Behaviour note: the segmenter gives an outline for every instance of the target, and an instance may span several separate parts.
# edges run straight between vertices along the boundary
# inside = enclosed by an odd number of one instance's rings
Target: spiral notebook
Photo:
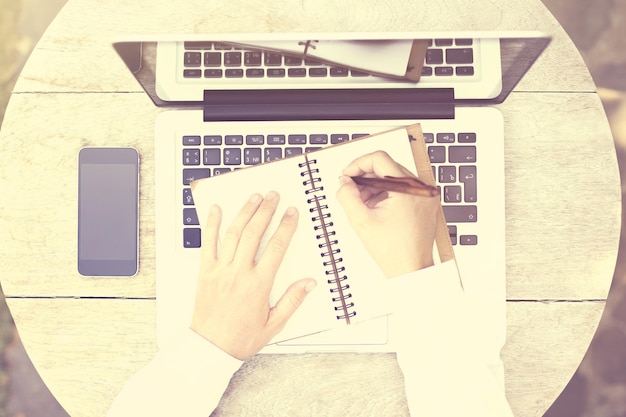
[[[295,206],[300,214],[298,227],[276,277],[270,298],[272,306],[291,283],[300,278],[311,277],[317,280],[318,286],[307,298],[283,330],[272,342],[279,342],[347,325],[352,325],[391,313],[391,307],[385,295],[385,277],[356,234],[335,195],[339,187],[339,178],[344,167],[358,157],[377,150],[384,150],[395,160],[429,183],[435,184],[419,124],[407,128],[397,129],[304,154],[192,182],[192,191],[201,225],[207,217],[210,204],[218,204],[222,210],[222,233],[233,220],[239,210],[252,193],[265,193],[271,190],[277,191],[281,197],[277,212],[259,249],[260,254],[287,207]],[[437,263],[454,258],[445,222],[442,216],[435,246]],[[421,163],[422,169],[416,169]]]

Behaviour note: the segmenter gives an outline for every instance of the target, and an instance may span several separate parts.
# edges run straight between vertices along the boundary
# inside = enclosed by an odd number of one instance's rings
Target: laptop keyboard
[[[233,132],[214,134],[191,133],[180,137],[182,164],[181,200],[183,243],[184,248],[197,248],[201,246],[201,235],[199,223],[189,183],[197,179],[211,177],[235,170],[318,149],[324,146],[348,141],[368,134],[371,132],[341,130],[336,132],[316,133],[305,132],[303,128],[302,132],[281,133],[257,132],[250,134]],[[477,203],[478,199],[476,162],[477,158],[477,134],[472,132],[426,132],[424,136],[437,185],[441,192],[442,205],[445,214],[452,243],[456,245],[478,245],[478,235],[463,232],[463,224],[473,223],[477,222]]]
[[[236,48],[225,43],[193,41],[195,42],[184,42],[184,48],[180,48],[182,77],[188,81],[205,79],[217,82],[221,79],[250,79],[255,81],[268,80],[274,82],[287,79],[309,82],[372,82],[389,80],[362,72],[339,66],[325,65],[315,60],[269,52]],[[420,82],[436,81],[438,79],[470,79],[476,75],[476,66],[479,40],[467,39],[431,39],[427,50]]]

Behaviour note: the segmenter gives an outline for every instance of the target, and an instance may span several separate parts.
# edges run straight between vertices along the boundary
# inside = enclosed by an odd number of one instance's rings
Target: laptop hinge
[[[264,90],[204,90],[204,121],[270,121],[293,120],[380,120],[403,119],[454,119],[454,89],[411,89],[368,89]]]

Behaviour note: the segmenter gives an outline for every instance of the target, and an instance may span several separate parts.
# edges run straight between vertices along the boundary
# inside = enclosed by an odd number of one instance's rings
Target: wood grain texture
[[[8,296],[94,296],[155,297],[154,234],[154,119],[158,111],[143,94],[94,94],[14,94],[0,138],[5,147],[0,160],[7,169],[1,171],[4,201],[13,203],[0,206],[0,224],[13,243],[0,249],[4,261],[3,288]],[[505,120],[505,163],[507,234],[507,298],[519,300],[565,299],[604,299],[608,291],[616,258],[620,228],[621,197],[617,164],[611,135],[596,94],[574,93],[515,93],[500,107]],[[135,146],[141,154],[140,274],[130,279],[82,278],[76,271],[76,226],[77,154],[81,146],[102,144]],[[23,179],[33,177],[33,166],[42,174],[29,181]],[[49,123],[50,120],[69,120],[65,123]]]
[[[507,299],[508,338],[503,353],[506,370],[507,394],[516,416],[540,417],[569,380],[586,350],[601,315],[614,268],[619,237],[621,201],[617,164],[610,131],[587,69],[565,32],[538,0],[451,0],[432,2],[424,0],[282,0],[210,2],[195,0],[180,2],[174,7],[157,7],[147,0],[70,0],[34,50],[16,86],[2,128],[0,229],[6,243],[0,247],[2,284],[25,347],[52,392],[73,417],[102,416],[122,384],[155,354],[154,177],[154,121],[157,111],[111,47],[111,42],[132,35],[237,32],[292,32],[478,30],[541,30],[554,36],[552,43],[503,105],[499,105],[505,120],[507,251]],[[393,354],[257,355],[234,376],[215,416],[302,415],[407,415],[402,378]],[[140,273],[131,279],[82,278],[76,272],[77,156],[81,146],[104,144],[136,147],[141,152]]]
[[[130,376],[151,359],[155,352],[155,300],[41,299],[35,300],[11,299],[10,305],[29,355],[45,382],[59,401],[73,417],[94,417],[104,415],[115,395]],[[234,376],[213,416],[404,416],[408,415],[402,375],[393,353],[369,354],[311,354],[296,355],[258,355],[246,363]],[[509,302],[507,306],[508,321],[507,343],[503,351],[507,396],[517,417],[540,417],[570,379],[586,350],[603,310],[604,302]]]

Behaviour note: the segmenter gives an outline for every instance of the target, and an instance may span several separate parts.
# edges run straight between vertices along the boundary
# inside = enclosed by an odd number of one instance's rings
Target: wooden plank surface
[[[228,2],[184,1],[172,8],[156,6],[147,0],[69,0],[32,54],[16,86],[2,128],[0,229],[10,244],[1,245],[2,284],[26,349],[54,394],[73,416],[102,416],[124,381],[151,358],[155,351],[154,212],[154,121],[157,111],[115,53],[110,42],[132,35],[232,32],[290,32],[480,30],[540,30],[552,35],[554,40],[501,108],[505,121],[507,248],[507,299],[508,335],[504,352],[507,393],[516,416],[541,416],[571,377],[586,350],[601,315],[614,267],[620,228],[621,199],[616,159],[610,131],[588,70],[566,34],[538,0],[417,1],[407,0],[276,0]],[[372,415],[407,415],[402,379],[393,354],[257,356],[237,373],[215,415],[345,415],[355,402]],[[77,153],[82,146],[102,144],[138,147],[141,155],[141,272],[131,279],[85,279],[76,272],[76,225]],[[354,389],[330,396],[345,386],[346,378]],[[340,376],[328,375],[328,368],[337,369]]]
[[[11,299],[10,306],[29,354],[40,374],[58,400],[73,417],[94,417],[104,415],[111,401],[127,379],[155,354],[155,300],[68,299]],[[369,354],[311,354],[294,355],[258,355],[248,362],[235,374],[214,416],[306,416],[313,415],[336,416],[352,415],[367,416],[408,416],[402,376],[393,353]],[[604,302],[509,302],[507,306],[507,343],[503,351],[507,396],[517,417],[540,417],[567,383],[583,356],[603,311]]]
[[[6,169],[2,170],[3,198],[12,203],[0,206],[0,225],[13,241],[0,249],[4,262],[2,287],[8,296],[92,296],[155,297],[154,234],[154,119],[158,111],[142,93],[127,94],[18,94],[13,96],[0,137],[4,146],[0,161]],[[521,300],[566,299],[604,299],[608,291],[616,256],[620,229],[621,197],[617,164],[611,136],[599,100],[595,94],[575,93],[515,93],[500,107],[505,121],[505,160],[507,236],[507,298]],[[77,154],[81,146],[102,144],[137,147],[141,155],[140,248],[140,273],[134,278],[98,279],[83,278],[76,272]],[[50,120],[66,120],[71,115],[67,123],[49,123]],[[35,258],[39,262],[24,262]]]

